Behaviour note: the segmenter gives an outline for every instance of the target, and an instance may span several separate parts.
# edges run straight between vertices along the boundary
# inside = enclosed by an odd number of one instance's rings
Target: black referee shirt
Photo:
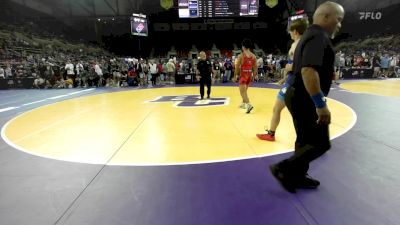
[[[308,94],[305,88],[302,77],[301,72],[302,67],[312,67],[318,72],[320,81],[320,86],[322,91],[325,95],[328,95],[330,88],[334,71],[334,67],[335,55],[333,47],[330,39],[327,32],[319,25],[311,25],[307,30],[302,36],[296,48],[294,55],[293,70],[295,77],[294,82],[292,86],[296,89],[295,93],[302,94]]]
[[[212,66],[210,62],[211,61],[205,60],[199,60],[197,64],[197,69],[199,70],[200,74],[200,76],[204,79],[211,79]]]

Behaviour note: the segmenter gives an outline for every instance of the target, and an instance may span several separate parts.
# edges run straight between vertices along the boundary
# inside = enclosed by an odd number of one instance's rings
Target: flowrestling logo
[[[177,96],[161,96],[147,102],[154,103],[173,102],[175,107],[203,107],[228,105],[229,103],[229,98],[227,97],[215,97],[208,99],[200,99],[199,95],[181,95]]]
[[[360,20],[380,20],[382,17],[382,13],[380,12],[359,12],[360,18],[359,16]]]

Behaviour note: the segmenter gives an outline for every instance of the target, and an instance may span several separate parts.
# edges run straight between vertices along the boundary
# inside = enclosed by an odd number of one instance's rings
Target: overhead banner
[[[161,7],[167,10],[168,10],[173,7],[173,0],[160,0],[160,3]]]
[[[275,7],[278,3],[278,0],[265,0],[266,5],[271,8]]]

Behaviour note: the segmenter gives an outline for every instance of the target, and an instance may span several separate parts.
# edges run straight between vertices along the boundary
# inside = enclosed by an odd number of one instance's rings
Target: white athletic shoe
[[[248,114],[252,111],[254,107],[250,104],[249,103],[247,109],[246,113]]]

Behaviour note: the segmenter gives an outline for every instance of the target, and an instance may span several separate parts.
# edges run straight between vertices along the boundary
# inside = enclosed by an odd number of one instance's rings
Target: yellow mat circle
[[[400,80],[398,79],[389,79],[387,80],[369,80],[371,81],[366,80],[350,82],[344,83],[340,85],[341,88],[346,89],[350,91],[355,92],[371,94],[383,96],[394,97],[400,97]]]
[[[282,113],[281,123],[278,128],[276,142],[268,142],[257,139],[254,134],[264,132],[264,126],[269,123],[278,90],[263,88],[249,88],[249,97],[255,108],[249,115],[243,110],[238,108],[241,98],[237,87],[213,87],[211,100],[200,101],[197,96],[199,87],[181,87],[179,88],[162,88],[125,91],[94,95],[68,100],[45,106],[24,113],[8,122],[2,129],[2,137],[15,148],[34,155],[60,160],[85,163],[116,165],[167,165],[215,162],[266,156],[290,151],[294,143],[295,134],[290,115],[286,109]],[[332,137],[341,135],[353,126],[356,120],[355,112],[344,104],[330,99],[328,103],[333,116],[331,128]]]

